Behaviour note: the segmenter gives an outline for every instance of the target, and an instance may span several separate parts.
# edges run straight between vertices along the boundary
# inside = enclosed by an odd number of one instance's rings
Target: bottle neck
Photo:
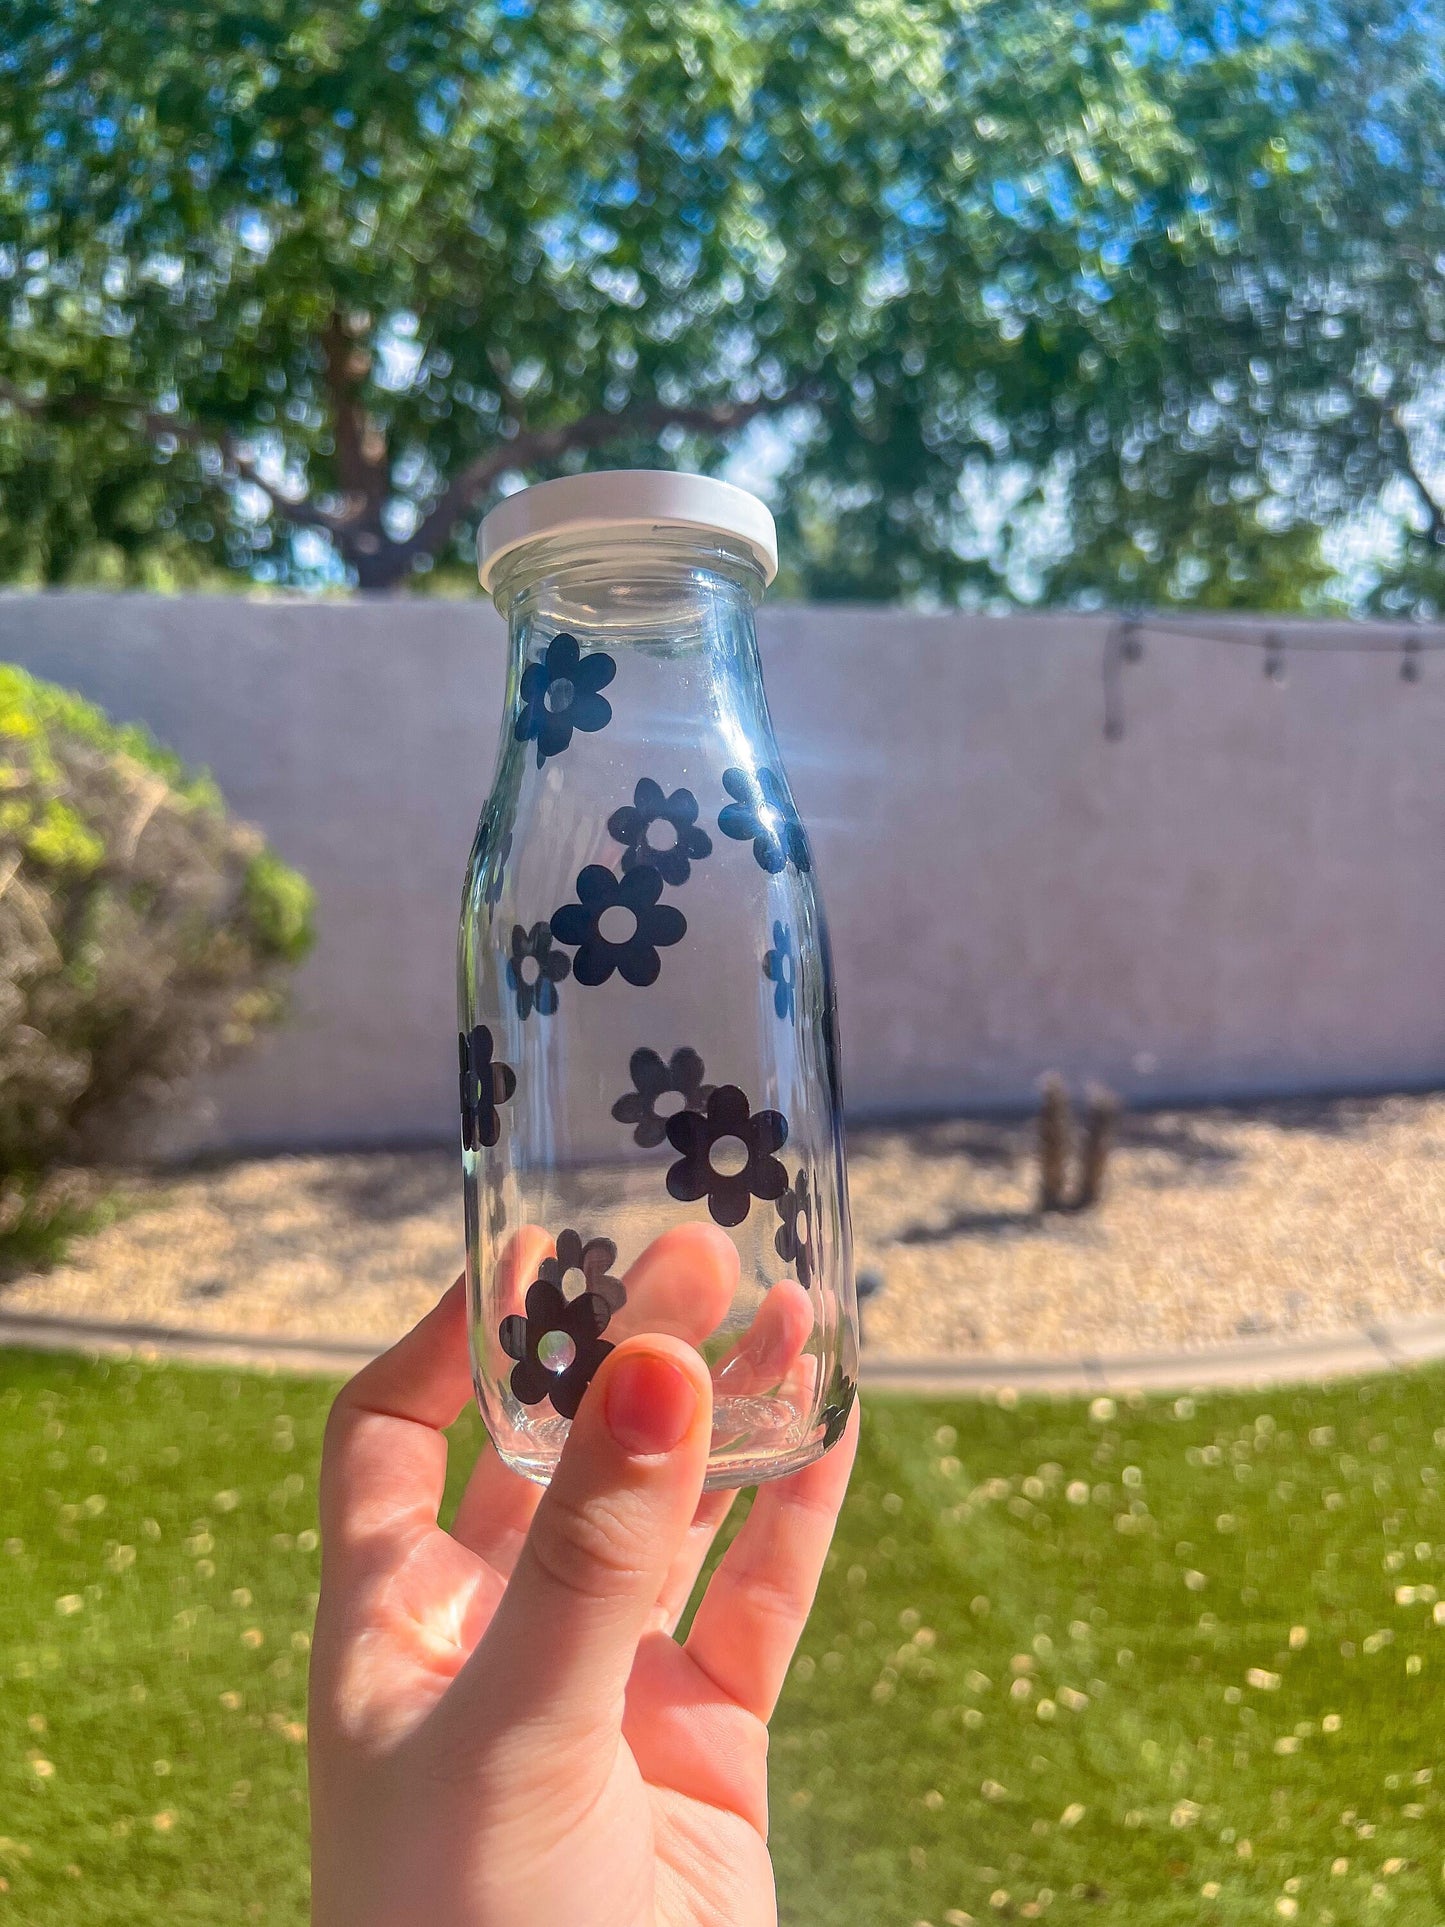
[[[680,530],[608,529],[587,534],[545,538],[529,544],[501,563],[492,587],[495,604],[508,620],[514,648],[531,634],[570,631],[593,646],[638,644],[676,648],[705,647],[722,631],[751,630],[754,611],[764,586],[761,570],[748,548],[720,536]]]

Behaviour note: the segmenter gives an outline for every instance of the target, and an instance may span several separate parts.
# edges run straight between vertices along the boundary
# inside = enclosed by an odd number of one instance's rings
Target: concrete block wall
[[[848,1097],[855,1116],[1028,1105],[1044,1069],[1107,1080],[1134,1102],[1425,1086],[1445,1082],[1445,656],[1426,657],[1421,682],[1402,682],[1393,656],[1293,651],[1283,686],[1265,680],[1260,647],[1169,634],[1120,672],[1126,733],[1104,740],[1102,665],[1113,627],[1105,617],[984,618],[783,605],[762,615],[765,676],[785,759],[816,849],[837,959]],[[235,810],[259,824],[319,890],[319,945],[299,980],[292,1024],[214,1083],[209,1123],[189,1141],[232,1146],[397,1142],[450,1136],[454,1101],[453,948],[462,870],[496,753],[505,638],[489,604],[434,601],[310,601],[46,594],[0,596],[0,656],[71,686],[212,769]],[[1262,644],[1259,624],[1234,632]]]

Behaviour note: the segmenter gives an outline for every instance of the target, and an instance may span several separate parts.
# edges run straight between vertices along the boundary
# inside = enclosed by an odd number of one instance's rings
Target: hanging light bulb
[[[1132,615],[1124,615],[1110,631],[1105,644],[1103,667],[1104,699],[1104,736],[1107,741],[1116,742],[1122,739],[1125,729],[1121,670],[1128,665],[1136,664],[1143,658],[1144,646],[1138,618]]]

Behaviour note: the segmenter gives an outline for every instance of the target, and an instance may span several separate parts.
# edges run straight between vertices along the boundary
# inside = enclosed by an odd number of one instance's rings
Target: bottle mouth
[[[626,533],[656,535],[674,531],[703,546],[719,540],[748,551],[767,586],[778,570],[777,529],[768,507],[750,492],[717,478],[669,470],[603,470],[559,478],[517,491],[496,504],[484,517],[477,536],[479,578],[484,589],[492,589],[495,576],[509,555],[542,539],[602,537],[605,541]]]
[[[521,543],[497,560],[490,579],[490,592],[501,615],[510,619],[520,604],[533,604],[579,626],[641,641],[660,638],[676,630],[681,607],[713,605],[721,598],[745,597],[751,607],[761,599],[767,580],[751,545],[713,532],[615,524],[603,529],[554,533]]]

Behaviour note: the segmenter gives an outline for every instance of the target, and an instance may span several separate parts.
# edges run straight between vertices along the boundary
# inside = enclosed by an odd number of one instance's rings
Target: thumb
[[[598,1737],[620,1729],[625,1691],[638,1644],[695,1512],[702,1488],[711,1438],[711,1381],[699,1353],[679,1340],[655,1334],[627,1340],[604,1361],[583,1399],[552,1482],[538,1504],[521,1556],[490,1625],[448,1698],[484,1712],[495,1738],[510,1727],[541,1722],[554,1734]]]

